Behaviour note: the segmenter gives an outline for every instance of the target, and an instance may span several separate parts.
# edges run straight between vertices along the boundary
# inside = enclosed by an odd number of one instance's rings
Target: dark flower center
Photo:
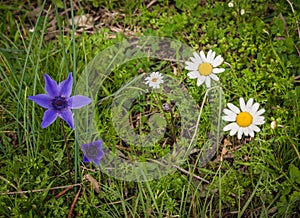
[[[98,156],[99,154],[98,150],[97,145],[95,145],[91,144],[86,150],[86,156],[89,158],[94,158]]]
[[[68,103],[65,97],[57,96],[52,100],[52,105],[54,108],[54,109],[58,110],[62,110],[68,107]]]

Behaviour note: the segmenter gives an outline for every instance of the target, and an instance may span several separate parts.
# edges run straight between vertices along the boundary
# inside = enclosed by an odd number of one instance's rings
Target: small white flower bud
[[[271,125],[271,129],[275,129],[277,125],[276,126],[276,121],[274,121],[276,120],[272,121],[270,127]]]

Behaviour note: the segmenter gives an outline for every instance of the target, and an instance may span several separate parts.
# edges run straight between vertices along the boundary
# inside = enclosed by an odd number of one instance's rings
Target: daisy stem
[[[287,130],[284,126],[283,128],[288,139],[291,144],[297,155],[299,160],[300,160],[300,154],[292,139],[289,137]]]
[[[64,143],[66,148],[66,152],[68,161],[68,164],[69,176],[71,180],[70,162],[69,147],[67,141],[66,132],[65,134],[64,124],[62,120],[61,119],[61,124],[62,132],[64,139]]]
[[[170,112],[171,116],[171,120],[170,118],[171,122],[172,128],[171,132],[172,130],[172,135],[174,142],[175,145],[176,141],[176,134],[174,120],[173,121],[174,118],[173,107]]]

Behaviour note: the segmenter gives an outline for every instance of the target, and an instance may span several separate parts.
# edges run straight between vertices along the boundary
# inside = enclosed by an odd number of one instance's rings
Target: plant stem
[[[64,143],[66,147],[66,151],[68,162],[68,164],[69,176],[71,180],[71,175],[70,162],[69,147],[67,141],[66,132],[65,134],[64,124],[62,120],[61,119],[61,124],[62,132],[64,139]]]
[[[170,122],[171,121],[172,128],[171,132],[172,130],[172,137],[175,145],[176,143],[176,130],[174,120],[173,120],[175,116],[173,112],[173,107],[170,112],[171,116]]]

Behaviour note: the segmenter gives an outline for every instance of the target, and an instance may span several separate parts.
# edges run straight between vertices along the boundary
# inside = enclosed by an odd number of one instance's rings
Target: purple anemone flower
[[[103,153],[102,147],[103,141],[101,140],[100,140],[86,144],[82,144],[81,148],[84,154],[83,158],[83,162],[86,163],[91,162],[97,165],[98,167],[100,164],[100,160],[104,155],[104,151]]]
[[[57,116],[61,118],[66,121],[71,128],[74,129],[74,124],[73,115],[71,109],[78,109],[86,105],[90,104],[92,100],[89,98],[84,96],[78,95],[70,97],[72,91],[72,87],[73,83],[72,73],[69,73],[68,78],[60,83],[59,84],[54,80],[47,74],[44,75],[45,83],[45,90],[48,94],[40,94],[33,96],[29,96],[28,99],[33,101],[42,107],[47,109],[49,109],[45,111],[42,123],[42,128],[46,128],[56,120]]]

